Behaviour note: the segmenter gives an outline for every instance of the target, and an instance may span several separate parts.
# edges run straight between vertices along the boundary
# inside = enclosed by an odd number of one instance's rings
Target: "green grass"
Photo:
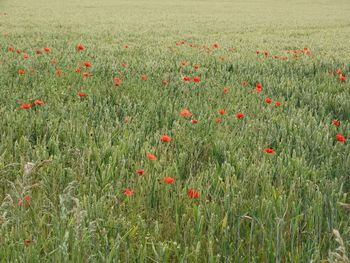
[[[348,247],[350,222],[349,211],[343,208],[350,202],[350,84],[350,4],[347,0],[251,1],[141,1],[100,1],[4,0],[0,5],[0,262],[318,262],[322,260],[335,261],[334,252],[341,242],[333,236],[333,229],[337,229]],[[46,104],[26,110],[20,106],[40,100]],[[201,78],[201,83],[184,82],[184,76]],[[199,198],[190,199],[187,192],[191,188],[198,191]],[[180,112],[187,107],[193,115],[191,118],[181,117]],[[342,83],[336,73],[339,68],[348,79]],[[175,179],[175,184],[165,184],[162,179],[169,176]],[[170,135],[171,143],[162,143],[161,135]],[[343,135],[347,141],[343,144],[336,140],[337,133]],[[264,87],[261,93],[253,93],[258,82]],[[145,156],[153,153],[158,159],[152,162]],[[133,190],[132,197],[123,195],[126,188]],[[122,80],[120,87],[113,84],[115,76]],[[76,47],[80,42],[86,49],[77,53]],[[136,174],[136,169],[145,169],[143,177]],[[275,154],[264,153],[267,147],[273,148]],[[91,62],[91,67],[84,69],[83,61]],[[310,50],[310,55],[301,54],[303,48]],[[333,119],[340,121],[339,128],[332,124]],[[235,117],[238,113],[246,114],[242,120]],[[218,112],[221,108],[227,112],[223,117]],[[92,73],[90,77],[82,77],[84,72]],[[266,98],[272,98],[272,104],[265,103]],[[43,51],[45,47],[51,48],[50,54]],[[19,75],[17,70],[24,70],[26,75]],[[86,97],[80,98],[78,92],[86,93]],[[199,124],[191,124],[191,119],[197,119]],[[297,58],[292,57],[294,50],[298,50]],[[223,91],[224,87],[230,88],[226,95]],[[25,52],[29,59],[21,58]],[[140,79],[145,73],[147,80]],[[74,72],[79,67],[82,73]]]

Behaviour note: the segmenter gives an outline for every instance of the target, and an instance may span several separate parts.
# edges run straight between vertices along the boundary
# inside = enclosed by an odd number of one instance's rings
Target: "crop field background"
[[[0,0],[0,262],[324,262],[349,262],[350,196],[350,0],[251,1],[165,0],[153,1],[89,0]]]

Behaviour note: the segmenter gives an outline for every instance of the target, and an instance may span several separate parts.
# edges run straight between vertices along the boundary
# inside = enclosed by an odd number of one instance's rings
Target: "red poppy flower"
[[[50,61],[52,64],[56,64],[57,62],[58,61],[54,59]]]
[[[168,81],[164,80],[162,82],[163,85],[168,85]]]
[[[336,137],[337,141],[344,144],[346,140],[345,137],[339,134],[337,134]]]
[[[260,51],[258,50],[256,50],[256,54],[259,55],[260,53]]]
[[[167,143],[171,141],[171,138],[169,136],[165,135],[161,136],[161,141]]]
[[[193,77],[193,82],[198,83],[201,81],[200,78],[196,77],[194,79]]]
[[[169,184],[174,184],[175,182],[175,180],[173,178],[169,177],[165,177],[163,180],[164,183]]]
[[[51,49],[47,47],[45,47],[44,50],[46,53],[50,53],[51,51]]]
[[[262,92],[262,84],[258,83],[257,85],[256,83],[255,93],[259,93]]]
[[[43,53],[39,50],[35,50],[37,51],[34,53],[38,54],[42,54]]]
[[[18,69],[18,74],[21,75],[25,75],[25,71],[20,69],[19,71]]]
[[[276,107],[280,107],[282,105],[281,102],[276,102],[275,105]]]
[[[86,94],[82,92],[78,92],[78,96],[82,98],[86,96]]]
[[[25,59],[28,59],[30,57],[28,55],[24,53],[22,57]]]
[[[22,104],[21,108],[27,110],[33,107],[32,106],[31,104],[30,104]]]
[[[83,45],[82,44],[78,44],[76,47],[76,49],[79,53],[79,51],[83,51],[85,49]]]
[[[274,59],[278,59],[280,57],[276,55],[275,54]]]
[[[127,187],[124,191],[124,195],[128,197],[131,197],[134,193],[134,191],[128,188]]]
[[[336,73],[336,74],[340,76],[341,74],[342,76],[342,72],[343,73],[341,69],[338,69]]]
[[[193,124],[197,124],[198,122],[198,120],[194,119],[192,119],[191,122]]]
[[[346,81],[346,77],[344,76],[340,76],[339,79],[340,81],[345,82]]]
[[[180,112],[180,116],[185,117],[191,117],[192,115],[192,114],[189,110],[185,109],[184,109]]]
[[[245,81],[243,81],[242,84],[243,87],[247,86],[247,82]]]
[[[337,120],[333,120],[332,122],[334,126],[339,127],[340,126],[340,122]]]
[[[215,124],[216,122],[218,124],[222,122],[222,119],[220,118],[215,118],[214,122],[215,120]]]
[[[152,161],[156,161],[158,159],[152,154],[147,154],[147,158]]]
[[[269,52],[268,51],[264,51],[264,55],[265,57],[269,56]]]
[[[18,54],[21,54],[21,50],[16,50],[17,55]]]
[[[190,78],[188,77],[184,77],[183,80],[186,81],[190,81]]]
[[[275,154],[275,151],[274,150],[270,148],[266,148],[265,151],[267,154]]]
[[[199,66],[198,65],[194,65],[193,68],[195,69],[199,69]]]
[[[90,73],[88,72],[86,72],[84,73],[83,74],[84,77],[89,77],[90,75]]]
[[[223,109],[221,109],[218,111],[221,116],[222,114],[222,116],[226,114],[226,111]]]
[[[246,116],[242,113],[239,113],[236,115],[238,119],[241,119],[245,117]]]
[[[272,101],[270,98],[266,98],[265,101],[268,105],[269,104],[273,102]]]
[[[226,87],[225,86],[223,90],[224,94],[227,94],[229,91],[230,90]]]
[[[147,76],[145,74],[141,76],[141,80],[146,81],[147,80]]]
[[[197,199],[199,198],[199,194],[198,191],[194,190],[195,189],[190,188],[187,192],[188,197],[192,199]]]
[[[9,47],[8,50],[10,52],[14,52],[14,48],[13,47]]]
[[[87,62],[83,62],[84,66],[87,68],[91,67],[91,63]]]
[[[26,246],[33,244],[31,243],[34,243],[34,241],[30,239],[26,239],[25,238],[24,243]]]
[[[214,43],[213,47],[216,49],[220,48],[219,47],[218,43]]]
[[[145,172],[144,169],[139,169],[137,171],[136,169],[136,173],[140,176],[143,176]]]
[[[126,49],[130,47],[127,45],[124,46],[125,50]]]
[[[43,105],[44,103],[44,102],[39,100],[35,100],[34,103],[36,105]]]
[[[126,68],[128,66],[124,63],[122,63],[122,67]]]
[[[80,68],[76,68],[75,71],[77,73],[81,73],[81,69]]]

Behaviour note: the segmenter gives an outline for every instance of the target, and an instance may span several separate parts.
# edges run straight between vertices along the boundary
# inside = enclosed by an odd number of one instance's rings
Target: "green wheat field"
[[[249,262],[350,262],[350,0],[344,0],[230,0],[88,0],[0,0],[0,262]]]

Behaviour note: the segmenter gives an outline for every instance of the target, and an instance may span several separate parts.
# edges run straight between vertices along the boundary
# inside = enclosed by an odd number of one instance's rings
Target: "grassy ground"
[[[6,0],[0,2],[0,225],[0,261],[5,262],[303,262],[335,261],[333,253],[339,245],[331,231],[338,229],[345,242],[349,239],[350,218],[345,204],[349,203],[350,181],[350,87],[349,82],[350,62],[350,1],[309,0],[289,1],[116,1],[108,0],[98,1]],[[171,142],[162,142],[162,135],[170,136]],[[186,108],[193,116],[180,116]],[[158,160],[148,160],[147,154],[153,154]],[[80,43],[85,50],[76,51]]]

